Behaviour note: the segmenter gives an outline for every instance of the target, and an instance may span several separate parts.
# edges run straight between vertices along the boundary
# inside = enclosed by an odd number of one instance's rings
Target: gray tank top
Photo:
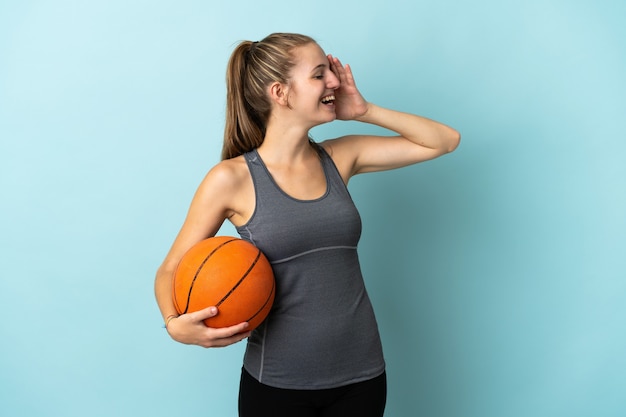
[[[381,374],[385,367],[379,333],[373,310],[363,282],[357,251],[361,230],[360,216],[331,158],[322,148],[318,146],[327,184],[325,195],[313,200],[298,200],[288,195],[276,184],[256,150],[246,153],[245,157],[254,183],[256,200],[255,211],[248,223],[237,228],[240,236],[258,246],[271,262],[277,283],[275,303],[268,317],[248,338],[244,362],[245,369],[261,383],[279,388],[298,389],[322,389],[336,387],[373,378]]]

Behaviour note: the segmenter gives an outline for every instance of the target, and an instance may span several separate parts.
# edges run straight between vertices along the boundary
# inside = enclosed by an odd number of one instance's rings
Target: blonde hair
[[[259,146],[263,143],[267,124],[271,110],[271,102],[268,95],[267,88],[272,82],[288,83],[290,73],[295,63],[293,59],[293,49],[315,42],[310,36],[290,33],[273,33],[258,42],[244,41],[237,45],[228,62],[226,78],[227,90],[225,131],[222,152],[222,159],[228,159],[238,156]]]

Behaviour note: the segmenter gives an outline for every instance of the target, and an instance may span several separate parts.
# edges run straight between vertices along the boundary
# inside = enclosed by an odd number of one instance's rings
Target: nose
[[[334,72],[329,70],[328,72],[327,70],[328,75],[327,80],[327,88],[335,90],[336,89],[340,87],[340,83],[339,79],[335,74]]]

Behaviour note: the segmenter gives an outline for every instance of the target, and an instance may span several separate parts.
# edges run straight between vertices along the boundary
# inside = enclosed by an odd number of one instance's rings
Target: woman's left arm
[[[336,162],[342,165],[342,174],[345,180],[355,174],[393,169],[432,159],[452,151],[459,145],[460,134],[451,127],[427,118],[381,107],[365,101],[356,87],[350,67],[342,65],[337,58],[329,56],[330,68],[340,80],[340,86],[335,92],[337,118],[341,120],[354,120],[379,126],[397,133],[399,135],[389,137],[366,135],[352,135],[325,142],[324,146],[329,148]]]

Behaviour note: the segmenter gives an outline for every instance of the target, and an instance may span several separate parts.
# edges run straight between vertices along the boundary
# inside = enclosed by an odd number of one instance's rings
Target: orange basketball
[[[247,241],[235,237],[219,236],[206,239],[193,246],[182,258],[175,272],[173,283],[173,300],[179,314],[190,313],[211,306],[218,307],[219,314],[205,320],[207,326],[215,328],[227,327],[248,321],[249,327],[246,331],[254,329],[263,321],[270,311],[275,295],[275,283],[272,269],[265,255],[256,247]]]

